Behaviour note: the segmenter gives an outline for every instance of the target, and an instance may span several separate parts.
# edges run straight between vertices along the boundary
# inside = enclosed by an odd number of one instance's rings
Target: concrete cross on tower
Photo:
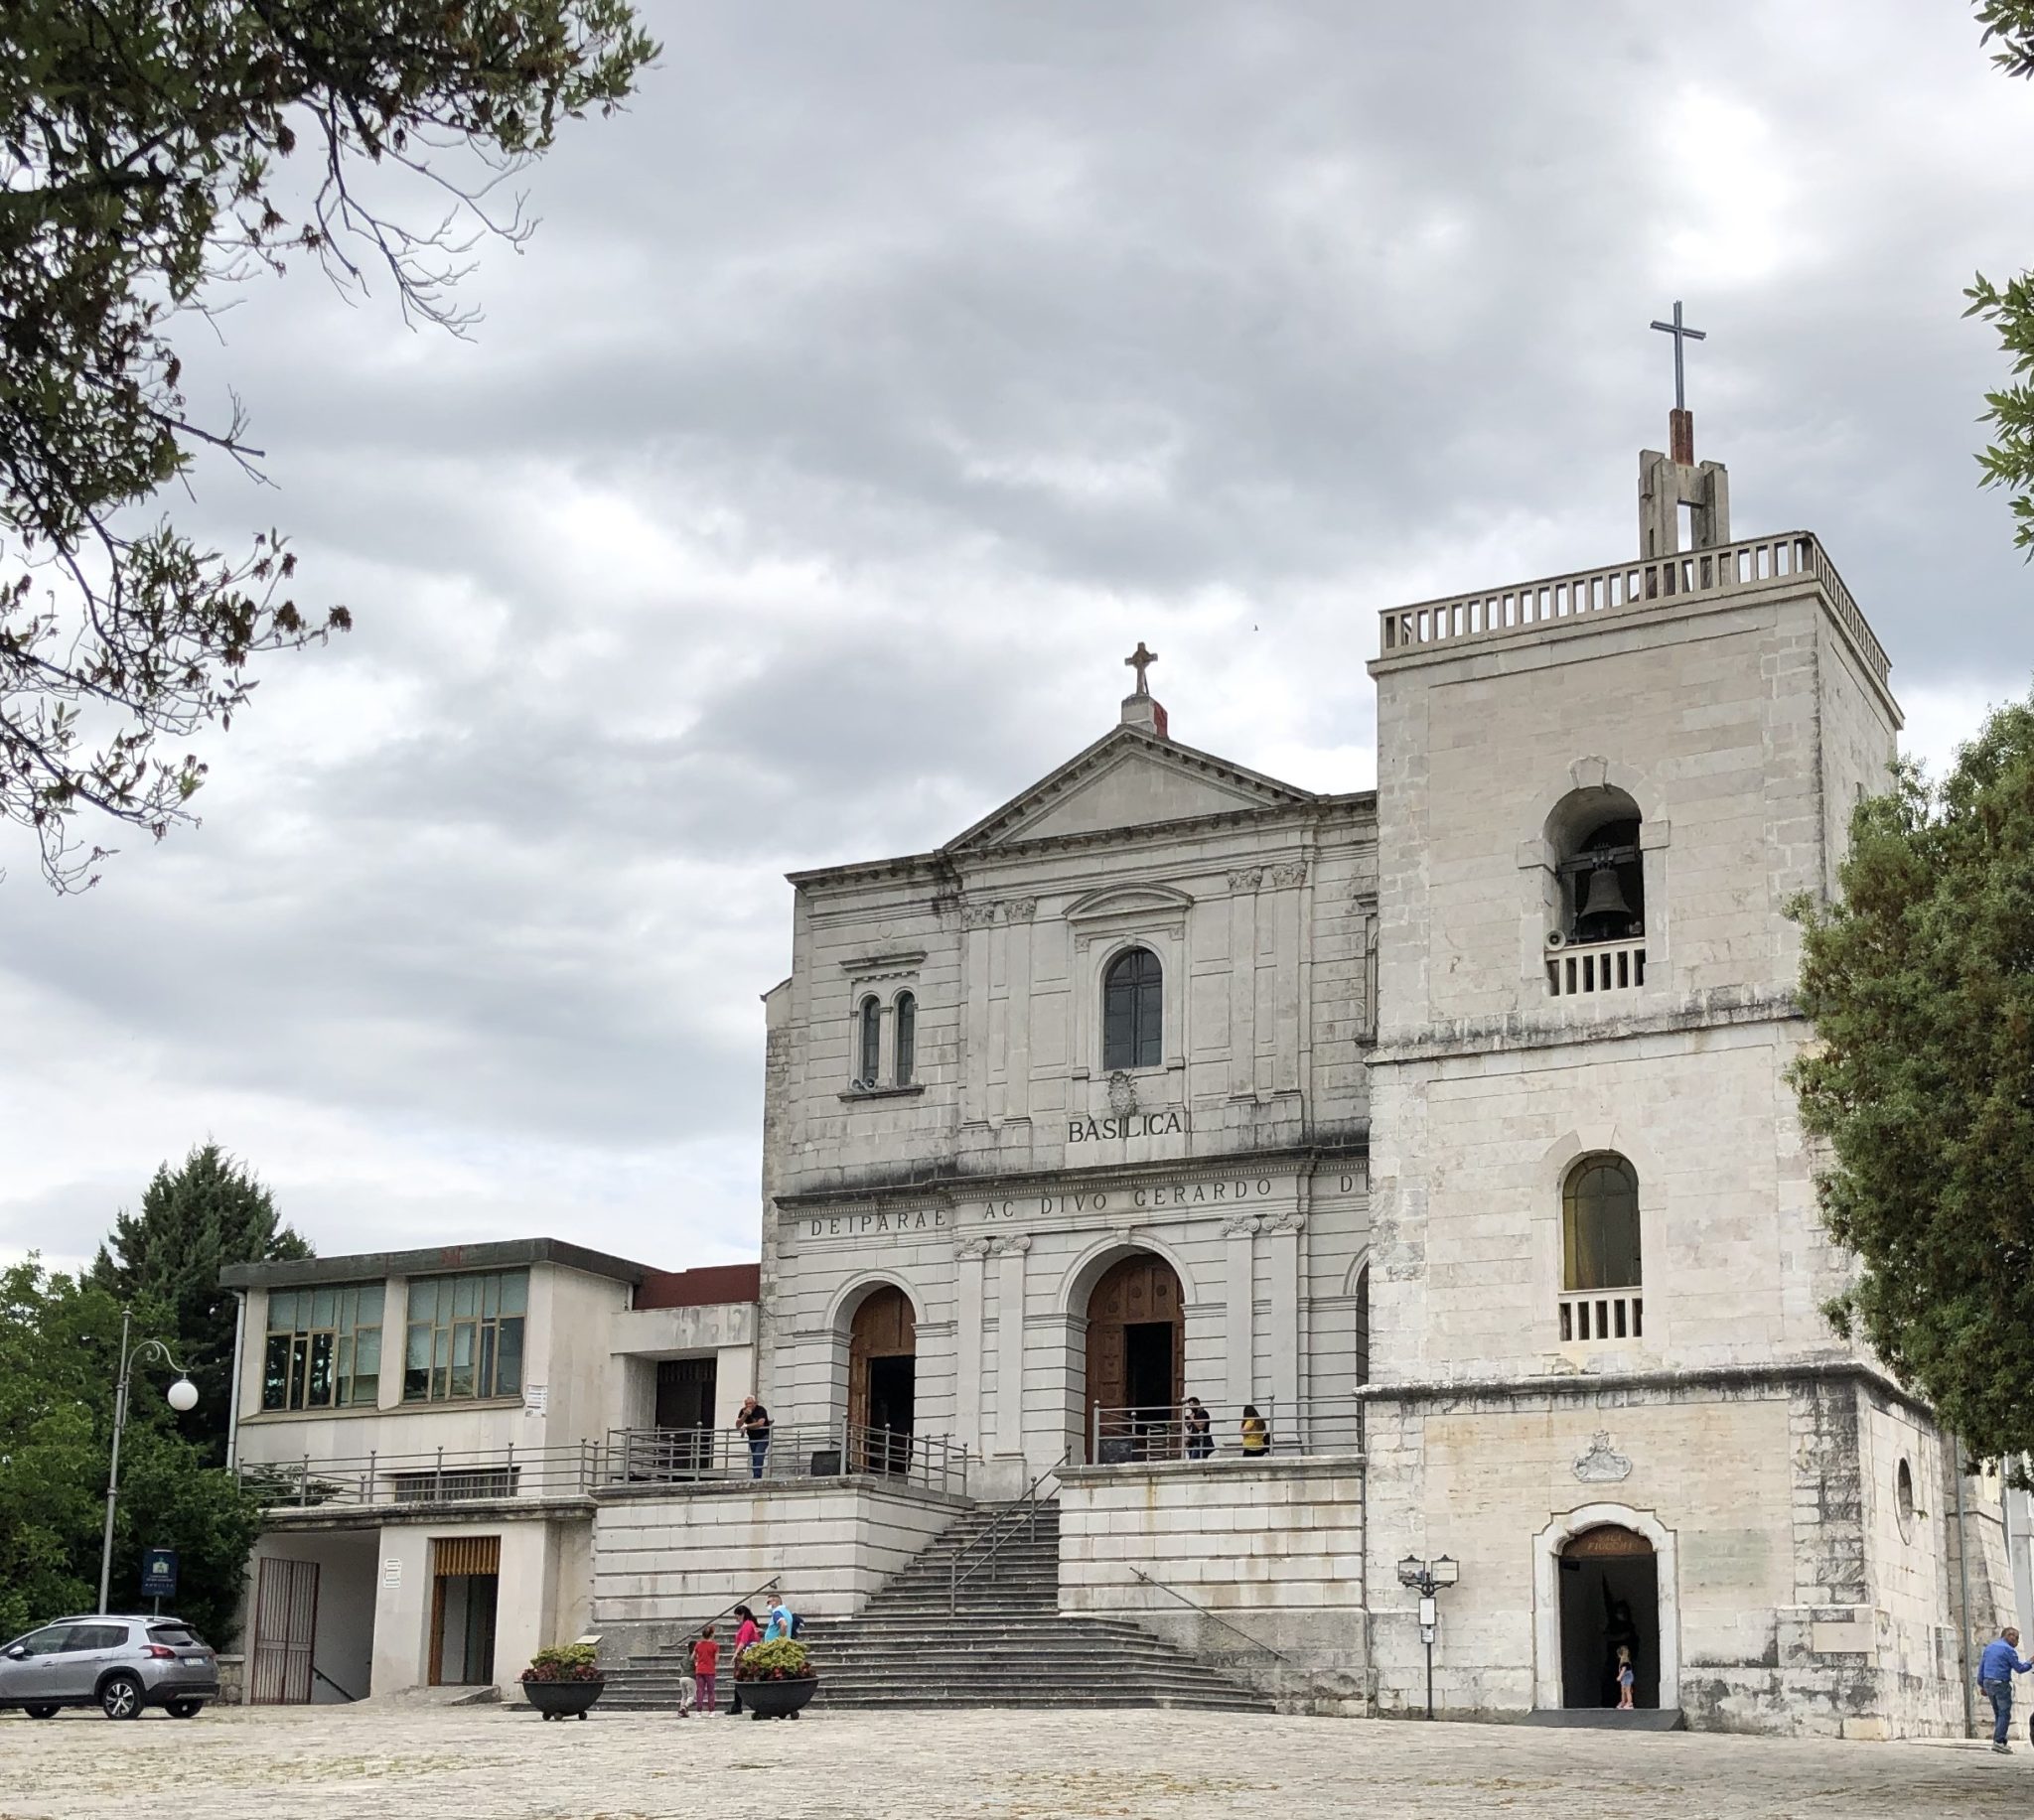
[[[1682,319],[1682,302],[1675,300],[1671,322],[1653,321],[1652,330],[1670,334],[1673,338],[1675,402],[1670,421],[1671,454],[1674,461],[1687,465],[1693,464],[1692,418],[1685,405],[1684,372],[1684,343],[1689,340],[1704,340],[1706,333],[1686,327]]]
[[[1158,660],[1158,653],[1148,651],[1141,638],[1135,651],[1123,660],[1126,667],[1133,667],[1138,674],[1134,694],[1148,697],[1149,691],[1146,673],[1148,666]]]

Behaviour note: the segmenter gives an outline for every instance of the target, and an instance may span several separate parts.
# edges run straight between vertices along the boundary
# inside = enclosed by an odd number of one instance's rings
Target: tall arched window
[[[912,1085],[915,1069],[915,1033],[916,1003],[914,993],[902,992],[895,1003],[894,1055],[894,1080],[898,1086]]]
[[[1569,1172],[1563,1188],[1563,1250],[1564,1290],[1572,1292],[1635,1288],[1641,1284],[1641,1239],[1637,1174],[1630,1163],[1619,1155],[1603,1153],[1583,1158]]]
[[[1109,1070],[1156,1066],[1162,1062],[1162,971],[1157,955],[1142,947],[1126,950],[1111,962],[1104,977],[1103,1034],[1103,1067]]]
[[[863,1000],[860,1007],[858,1044],[859,1059],[856,1078],[858,1083],[866,1087],[873,1087],[879,1082],[880,1066],[881,1008],[878,1000],[872,995]]]

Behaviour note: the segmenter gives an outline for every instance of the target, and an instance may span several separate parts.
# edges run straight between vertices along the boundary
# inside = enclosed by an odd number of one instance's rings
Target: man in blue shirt
[[[796,1621],[792,1612],[779,1597],[773,1596],[770,1601],[769,1616],[765,1631],[764,1641],[793,1637]],[[2023,1667],[2034,1667],[2034,1664],[2023,1664]]]
[[[1988,1644],[1982,1653],[1978,1671],[1978,1684],[1991,1702],[1994,1716],[1993,1751],[2000,1753],[2011,1753],[2008,1737],[2012,1700],[2012,1675],[2034,1670],[2034,1661],[2022,1660],[2018,1654],[2019,1632],[2012,1625],[2002,1628],[1999,1638]]]

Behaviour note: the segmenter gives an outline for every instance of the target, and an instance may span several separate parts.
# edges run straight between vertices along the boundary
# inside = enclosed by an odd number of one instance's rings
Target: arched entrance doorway
[[[1111,1264],[1089,1294],[1087,1314],[1086,1431],[1090,1464],[1153,1457],[1175,1447],[1184,1373],[1184,1300],[1179,1279],[1169,1262],[1150,1252],[1135,1252]]]
[[[892,1284],[873,1290],[855,1310],[850,1328],[848,1412],[851,1470],[903,1471],[908,1468],[915,1421],[916,1314],[908,1295]]]
[[[1659,1565],[1653,1545],[1644,1535],[1616,1523],[1602,1523],[1568,1538],[1558,1555],[1562,1688],[1563,1707],[1594,1708],[1618,1705],[1616,1668],[1619,1645],[1630,1648],[1635,1675],[1634,1702],[1640,1708],[1659,1707],[1662,1652],[1659,1599]]]

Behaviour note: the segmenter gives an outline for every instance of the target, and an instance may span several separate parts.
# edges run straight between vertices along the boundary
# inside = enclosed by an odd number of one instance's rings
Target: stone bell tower
[[[1397,1597],[1395,1563],[1453,1557],[1461,1583],[1440,1599],[1434,1677],[1444,1711],[1494,1715],[1597,1705],[1612,1631],[1637,1652],[1641,1703],[1732,1729],[1936,1729],[1947,1571],[1937,1531],[1896,1522],[1895,1482],[1912,1484],[1905,1508],[1947,1508],[1943,1449],[1927,1412],[1826,1329],[1818,1310],[1847,1267],[1821,1228],[1787,1068],[1811,1034],[1794,1001],[1799,933],[1783,912],[1793,894],[1830,892],[1856,794],[1883,787],[1899,725],[1885,655],[1818,539],[1799,530],[1733,542],[1724,468],[1696,461],[1679,365],[1686,329],[1676,308],[1671,452],[1642,455],[1640,556],[1384,612],[1378,658],[1380,1029],[1371,1071],[1373,1221],[1367,1564],[1377,1703],[1386,1713],[1424,1704],[1423,1647],[1413,1596]]]

